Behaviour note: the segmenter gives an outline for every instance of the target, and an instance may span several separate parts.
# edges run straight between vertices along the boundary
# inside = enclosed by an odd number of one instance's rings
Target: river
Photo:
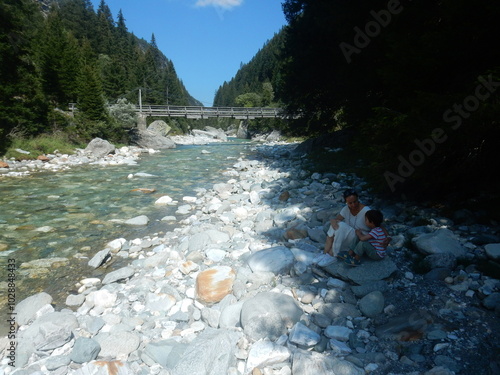
[[[220,174],[242,157],[253,153],[254,144],[244,140],[231,139],[227,142],[198,146],[181,146],[154,154],[143,154],[136,166],[82,166],[59,172],[39,172],[27,177],[0,179],[0,250],[0,261],[2,265],[0,284],[0,334],[5,336],[7,311],[8,261],[15,262],[17,268],[15,284],[16,302],[40,291],[45,291],[53,297],[56,310],[66,307],[64,303],[67,294],[76,292],[75,282],[85,277],[102,277],[103,270],[93,270],[86,263],[111,240],[122,237],[128,240],[139,238],[155,233],[163,233],[175,229],[176,223],[161,221],[162,217],[176,215],[177,206],[155,206],[154,202],[161,196],[168,195],[181,206],[183,196],[194,196],[198,188],[211,188],[214,183],[228,181]],[[35,259],[67,258],[68,262],[56,262],[49,268],[25,268]],[[144,214],[151,220],[147,226],[129,226],[118,222]],[[153,176],[128,178],[130,174],[145,173]],[[152,194],[133,190],[140,188],[155,189]]]

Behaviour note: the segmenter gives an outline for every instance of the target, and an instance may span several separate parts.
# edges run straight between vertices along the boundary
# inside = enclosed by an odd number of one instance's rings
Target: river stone
[[[383,339],[389,339],[402,341],[406,341],[414,337],[420,337],[422,333],[426,330],[428,326],[433,320],[427,311],[417,308],[412,311],[393,317],[386,323],[376,328],[375,333],[378,338]]]
[[[229,305],[223,308],[220,314],[219,321],[219,328],[234,328],[240,326],[240,322],[241,310],[244,302],[242,301]]]
[[[299,322],[290,330],[289,337],[289,341],[294,344],[300,347],[312,347],[319,343],[321,339],[320,335],[303,324]]]
[[[359,302],[359,307],[362,313],[369,318],[373,318],[377,316],[382,312],[384,307],[385,301],[383,294],[379,291],[374,291],[361,298]]]
[[[133,268],[127,266],[111,272],[106,275],[102,282],[102,284],[106,285],[107,284],[111,284],[111,283],[126,279],[134,275],[135,272]]]
[[[155,120],[148,126],[147,130],[158,133],[159,135],[164,136],[165,136],[170,132],[171,128],[165,121],[161,120]]]
[[[356,267],[346,265],[342,262],[335,262],[329,265],[322,267],[328,273],[343,280],[350,280],[359,285],[370,283],[388,278],[391,275],[398,270],[396,264],[388,257],[382,260],[373,260],[363,257],[361,265]]]
[[[297,212],[295,208],[287,208],[280,212],[275,215],[273,219],[276,226],[280,227],[284,225],[284,224],[293,220],[297,217]]]
[[[107,141],[100,138],[93,138],[95,139],[91,140],[85,149],[85,153],[89,153],[91,154],[96,158],[101,158],[111,153],[115,153],[115,146],[113,145]]]
[[[85,296],[81,294],[73,295],[75,294],[71,294],[67,296],[65,303],[68,306],[79,306],[83,304],[85,300]]]
[[[171,375],[215,374],[228,374],[231,367],[236,367],[236,357],[235,353],[238,341],[241,337],[241,333],[229,330],[208,328],[192,341],[184,353],[181,360],[173,369],[169,369]]]
[[[345,342],[349,340],[349,335],[353,332],[350,328],[342,326],[328,326],[324,331],[324,335],[329,338]]]
[[[216,266],[199,273],[196,279],[196,291],[197,299],[205,303],[215,303],[220,301],[231,292],[236,275],[235,271],[231,267],[225,266]]]
[[[125,221],[125,224],[131,225],[142,226],[147,225],[149,221],[149,218],[145,215],[139,215],[139,216],[129,219]]]
[[[193,235],[189,238],[188,243],[188,253],[199,251],[203,249],[209,244],[211,243],[211,239],[208,233],[204,232],[200,232]]]
[[[14,312],[16,314],[16,321],[19,326],[27,324],[35,318],[38,311],[47,304],[51,304],[53,299],[50,295],[44,292],[39,293],[31,296],[19,302],[15,307]]]
[[[120,331],[119,332],[105,333],[100,333],[93,338],[99,343],[101,350],[98,355],[101,358],[111,357],[112,358],[122,358],[128,355],[139,347],[140,342],[140,338],[135,334],[130,332]]]
[[[69,358],[76,363],[83,363],[91,361],[97,358],[97,356],[101,349],[98,342],[90,338],[82,337],[76,338],[76,340]]]
[[[445,228],[439,229],[432,233],[422,234],[412,239],[412,242],[417,249],[426,255],[441,253],[450,253],[459,258],[465,256],[465,250],[464,248],[451,230]]]
[[[281,274],[288,274],[295,261],[293,253],[285,246],[277,246],[269,249],[261,250],[252,254],[247,260],[248,264],[253,272],[271,272],[276,275]]]
[[[383,280],[378,280],[380,281],[369,282],[371,283],[364,284],[357,286],[351,286],[351,290],[352,290],[356,297],[362,297],[374,291],[377,291],[384,292],[388,290],[388,284],[387,282]]]
[[[28,345],[32,345],[36,350],[47,351],[58,348],[70,341],[73,335],[73,331],[79,326],[76,316],[71,312],[66,311],[62,312],[54,312],[43,315],[39,318],[25,330],[19,334],[19,346]]]
[[[169,196],[162,196],[156,200],[154,204],[157,205],[167,205],[173,202],[173,199]]]
[[[485,246],[485,250],[487,257],[496,261],[499,261],[500,259],[500,243],[496,243],[494,244],[488,244]]]
[[[103,264],[109,257],[111,250],[110,248],[105,248],[94,255],[94,256],[88,263],[89,267],[97,268]]]
[[[299,321],[303,312],[292,297],[279,293],[267,292],[263,292],[245,301],[242,307],[241,316],[241,324],[244,329],[245,333],[255,340],[257,340],[268,337],[271,340],[275,340],[283,334],[290,328]]]
[[[449,253],[435,253],[437,254],[432,254],[425,257],[424,262],[427,267],[431,269],[440,268],[446,268],[451,270],[455,268],[457,263],[457,258],[453,254]]]
[[[175,143],[170,137],[166,137],[161,135],[156,132],[149,130],[143,130],[135,129],[130,133],[131,137],[131,142],[139,147],[155,149],[171,149],[176,147]]]
[[[309,375],[329,375],[333,374],[340,375],[364,375],[365,373],[364,369],[359,368],[349,361],[336,358],[333,356],[326,356],[316,352],[296,351],[293,356],[292,361],[292,374]]]
[[[483,306],[491,310],[496,310],[500,311],[500,293],[492,293],[492,294],[486,297],[482,302]]]
[[[68,355],[58,355],[56,356],[52,356],[48,358],[45,362],[45,366],[47,370],[52,371],[56,370],[61,367],[69,365],[71,362],[70,356]]]
[[[250,374],[254,368],[263,368],[288,361],[291,355],[290,349],[272,342],[265,340],[260,340],[253,344],[248,354],[246,365],[246,374]]]
[[[148,343],[145,347],[144,352],[145,356],[146,355],[159,364],[166,368],[174,368],[178,363],[182,357],[184,353],[189,346],[189,344],[181,343],[174,339],[168,339],[157,342]]]

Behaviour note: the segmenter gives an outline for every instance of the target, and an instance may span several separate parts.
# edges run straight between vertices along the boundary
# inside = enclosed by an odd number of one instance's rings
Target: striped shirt
[[[368,234],[372,238],[367,241],[376,249],[377,253],[381,258],[385,257],[386,253],[386,249],[382,244],[387,237],[385,233],[381,227],[376,227],[371,230]]]

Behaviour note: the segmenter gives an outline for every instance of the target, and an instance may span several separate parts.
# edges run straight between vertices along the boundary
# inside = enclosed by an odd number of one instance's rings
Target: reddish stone
[[[227,266],[217,266],[198,273],[196,281],[196,292],[198,300],[205,303],[215,303],[219,302],[227,295],[231,293],[236,274],[232,268]]]
[[[156,189],[152,188],[138,188],[130,190],[133,192],[140,192],[148,194],[146,193],[152,193],[156,191]]]
[[[287,191],[283,192],[279,197],[279,200],[282,201],[287,201],[290,197],[290,193]]]
[[[308,231],[295,228],[291,228],[285,231],[285,238],[288,239],[294,240],[298,239],[302,239],[307,237],[307,232]]]
[[[9,166],[6,162],[0,161],[0,168],[9,168]]]
[[[48,162],[50,160],[47,156],[43,155],[39,155],[37,158],[37,160],[43,161],[44,162]]]

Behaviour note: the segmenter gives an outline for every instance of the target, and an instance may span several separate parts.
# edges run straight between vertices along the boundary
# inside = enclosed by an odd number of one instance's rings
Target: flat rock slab
[[[337,278],[354,282],[355,284],[362,285],[368,283],[385,279],[392,275],[397,269],[396,264],[389,258],[380,261],[376,261],[364,258],[360,266],[351,266],[347,265],[341,261],[322,267],[325,271]]]

